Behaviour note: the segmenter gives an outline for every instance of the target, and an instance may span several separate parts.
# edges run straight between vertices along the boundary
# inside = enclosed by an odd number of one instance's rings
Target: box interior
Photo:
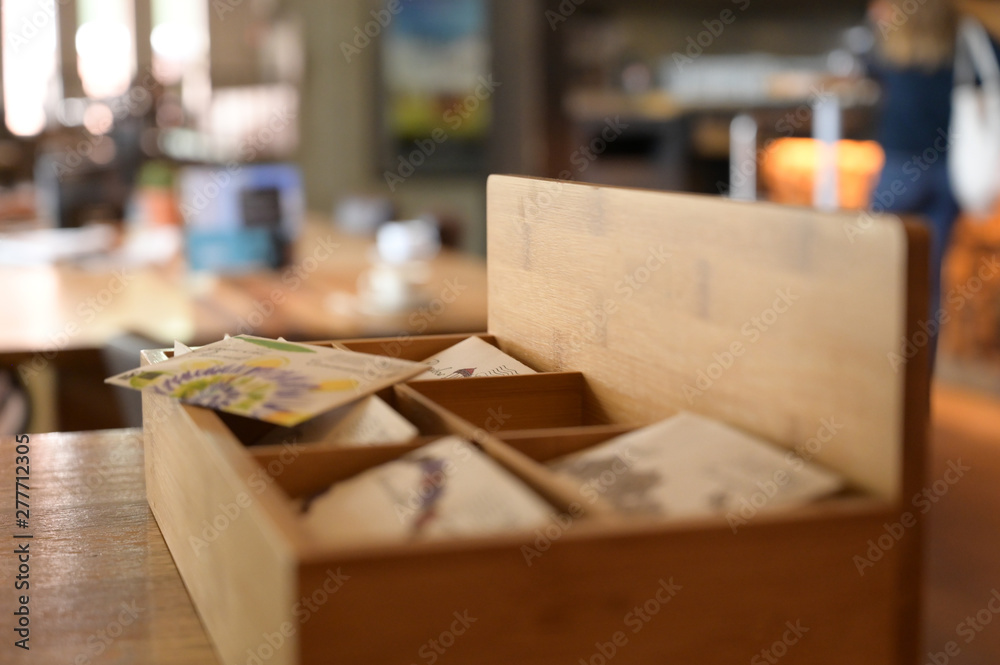
[[[254,441],[275,426],[216,413],[249,455],[272,478],[293,522],[307,499],[326,490],[332,484],[399,457],[444,436],[458,435],[476,443],[488,454],[519,477],[561,511],[568,511],[572,503],[581,501],[575,490],[546,468],[545,463],[560,456],[583,450],[635,429],[639,423],[608,423],[602,410],[588,407],[597,402],[582,372],[545,372],[533,375],[413,381],[379,392],[379,396],[419,429],[419,436],[407,442],[359,447],[334,448],[290,441],[281,445],[253,446]],[[423,359],[459,342],[468,336],[427,337],[405,348],[409,359]],[[371,339],[336,343],[336,346],[360,352],[400,352],[397,339]],[[847,499],[879,501],[848,476],[849,490],[810,505],[809,510]],[[601,521],[615,511],[602,503],[588,507],[587,518]],[[613,515],[618,523],[649,523],[649,518]],[[478,336],[496,345],[496,339],[487,335]]]
[[[563,513],[582,511],[581,521],[614,526],[615,530],[632,525],[641,528],[651,523],[661,527],[670,522],[632,515],[621,515],[603,501],[585,506],[573,485],[547,469],[546,461],[585,449],[635,429],[641,423],[611,423],[583,373],[577,372],[541,372],[529,375],[412,381],[377,392],[390,406],[418,428],[420,434],[410,441],[359,447],[336,447],[296,442],[293,437],[279,445],[254,445],[259,439],[279,426],[218,412],[213,413],[272,481],[287,521],[296,525],[306,502],[335,483],[402,456],[443,436],[456,435],[470,440]],[[318,343],[363,353],[372,353],[421,361],[471,336],[465,334],[416,338],[410,343],[394,338]],[[849,485],[845,491],[803,507],[803,515],[844,500],[883,503],[844,473]],[[500,342],[492,335],[474,335],[498,347]],[[582,528],[578,533],[594,535],[592,529]],[[161,358],[171,357],[170,351],[160,353]],[[518,533],[504,534],[517,539]],[[690,520],[678,520],[680,526]]]

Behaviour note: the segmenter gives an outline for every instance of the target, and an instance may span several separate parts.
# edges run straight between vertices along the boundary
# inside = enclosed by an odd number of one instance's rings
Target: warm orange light
[[[820,157],[818,144],[814,139],[800,138],[777,139],[764,150],[761,159],[761,173],[769,200],[785,204],[812,205],[815,179]],[[884,151],[875,141],[861,141],[841,140],[837,146],[838,188],[840,207],[846,209],[863,209],[868,207],[869,201],[884,163]]]

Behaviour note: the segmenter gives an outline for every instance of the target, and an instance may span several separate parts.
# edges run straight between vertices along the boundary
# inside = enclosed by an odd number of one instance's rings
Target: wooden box
[[[226,664],[544,664],[667,663],[696,665],[775,662],[816,665],[912,664],[918,649],[920,528],[908,499],[920,489],[928,413],[926,353],[903,356],[904,339],[919,341],[918,315],[926,300],[927,239],[917,226],[900,220],[524,178],[494,176],[488,186],[489,341],[540,371],[539,375],[412,382],[384,392],[390,403],[420,427],[422,437],[406,445],[330,451],[300,446],[248,447],[217,413],[144,395],[146,479],[149,503],[206,627]],[[706,519],[661,521],[624,517],[557,481],[540,462],[663,418],[680,409],[699,412],[747,430],[847,476],[852,491],[802,508]],[[319,547],[302,528],[294,500],[448,432],[470,437],[559,508],[562,516],[544,529],[492,538],[378,547]],[[463,337],[407,337],[343,342],[358,351],[422,360]],[[145,352],[145,363],[166,357],[163,352]]]

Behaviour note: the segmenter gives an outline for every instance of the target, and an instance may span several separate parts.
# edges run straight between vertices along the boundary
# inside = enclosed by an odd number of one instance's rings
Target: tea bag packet
[[[308,504],[304,517],[305,525],[315,538],[330,545],[377,541],[434,540],[532,530],[548,523],[555,510],[517,478],[470,443],[457,437],[447,437],[422,447],[404,456],[337,483]]]
[[[792,452],[786,451],[717,421],[687,412],[683,412],[661,422],[615,438],[602,444],[549,462],[550,469],[575,480],[583,500],[593,501],[602,496],[622,512],[669,517],[702,516],[712,514],[735,514],[748,505],[755,510],[800,504],[833,494],[845,487],[842,478],[815,465],[809,464]]]
[[[418,428],[407,420],[378,396],[373,395],[315,417],[291,428],[277,427],[255,442],[254,445],[279,445],[290,442],[325,447],[352,447],[404,443],[419,435]]]
[[[431,368],[411,380],[443,379],[515,375],[536,373],[532,369],[490,344],[477,337],[470,337],[423,361]]]
[[[421,373],[426,367],[419,363],[325,347],[241,335],[183,352],[173,358],[108,378],[105,383],[176,398],[183,402],[286,427],[294,426]]]

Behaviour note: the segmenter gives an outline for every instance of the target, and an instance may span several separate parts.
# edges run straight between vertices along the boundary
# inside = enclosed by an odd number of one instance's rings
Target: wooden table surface
[[[102,429],[133,424],[121,413],[114,391],[99,384],[104,377],[127,368],[110,369],[103,350],[113,346],[115,359],[139,349],[172,346],[174,339],[194,346],[219,340],[226,334],[248,334],[301,341],[484,331],[487,327],[485,259],[445,249],[423,267],[418,303],[392,314],[373,312],[359,296],[358,278],[371,268],[372,240],[340,233],[327,219],[311,217],[293,248],[289,265],[281,270],[235,275],[190,274],[179,259],[170,265],[121,269],[108,266],[85,268],[67,264],[25,267],[0,266],[0,372],[15,369],[28,384],[33,416],[28,431],[69,431]]]
[[[0,549],[0,601],[1,663],[55,664],[124,663],[195,665],[219,663],[196,614],[145,500],[141,430],[119,430],[89,433],[30,435],[29,528],[20,530],[14,522],[15,440],[0,437],[0,536],[8,545]],[[991,626],[968,644],[956,636],[956,625],[985,606],[998,585],[996,558],[1000,497],[995,488],[1000,476],[1000,400],[937,385],[933,395],[931,478],[940,478],[950,460],[960,459],[974,470],[929,513],[924,627],[926,648],[938,652],[950,640],[961,641],[962,665],[988,665],[1000,660],[1000,627]],[[30,652],[14,648],[12,628],[17,599],[13,584],[17,563],[13,548],[24,541],[30,542]],[[124,608],[134,608],[138,618],[131,622]],[[15,540],[12,535],[29,533],[35,537]]]
[[[4,507],[0,514],[0,539],[6,541],[0,556],[3,584],[0,596],[1,662],[42,664],[139,663],[146,665],[215,665],[219,662],[197,616],[146,501],[141,430],[118,430],[77,434],[30,435],[29,525],[26,530],[15,525],[14,500],[16,442],[11,438],[0,438],[0,493]],[[19,594],[27,594],[30,621],[28,651],[15,647],[14,618]],[[29,549],[29,590],[16,591],[13,585],[19,563],[13,549],[27,542]],[[14,539],[14,535],[32,534],[32,539]]]
[[[371,240],[339,234],[328,221],[312,218],[294,247],[290,265],[282,270],[223,276],[189,275],[181,262],[159,267],[89,270],[66,265],[30,267],[0,267],[0,311],[5,319],[0,327],[0,356],[72,349],[100,349],[109,339],[126,332],[137,332],[166,345],[176,339],[193,345],[219,340],[226,333],[245,333],[302,340],[394,335],[403,333],[478,332],[486,329],[486,267],[483,258],[445,250],[429,264],[423,291],[426,298],[425,313],[415,307],[399,314],[380,314],[365,310],[357,297],[359,276],[370,267]]]

